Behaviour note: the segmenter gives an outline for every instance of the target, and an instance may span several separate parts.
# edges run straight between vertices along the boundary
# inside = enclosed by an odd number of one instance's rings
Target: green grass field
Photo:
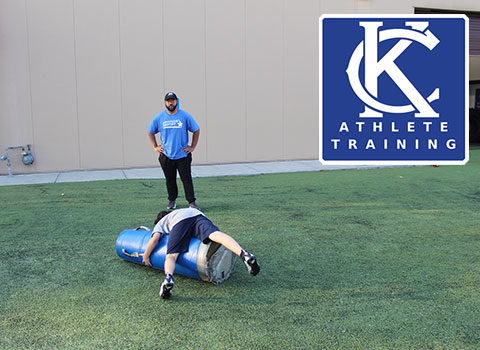
[[[163,180],[130,180],[0,187],[0,349],[362,349],[480,349],[480,149],[471,149],[470,162],[465,166],[420,167],[194,179],[198,201],[208,218],[258,256],[263,271],[252,278],[238,259],[230,279],[217,286],[180,276],[176,276],[172,299],[166,301],[157,297],[163,272],[121,260],[115,253],[115,240],[121,231],[141,225],[153,226],[154,215],[166,205],[166,192]],[[178,202],[179,207],[187,205],[182,197]]]

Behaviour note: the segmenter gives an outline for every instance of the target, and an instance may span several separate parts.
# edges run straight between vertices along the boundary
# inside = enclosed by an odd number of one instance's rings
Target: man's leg
[[[254,276],[259,273],[260,267],[254,255],[248,252],[241,247],[235,239],[228,235],[224,233],[219,231],[215,231],[209,235],[209,239],[224,246],[235,254],[240,257],[246,266],[249,273]]]
[[[159,294],[163,299],[168,299],[171,295],[171,291],[174,285],[173,277],[173,273],[175,269],[176,261],[179,254],[175,253],[176,254],[167,254],[166,257],[164,267],[165,274],[165,278],[161,286]]]
[[[163,154],[160,154],[159,161],[165,176],[169,202],[170,201],[175,201],[178,195],[178,189],[176,179],[177,169],[175,161],[170,159]]]
[[[188,156],[184,158],[177,160],[178,164],[178,170],[184,189],[185,193],[185,197],[188,203],[192,203],[196,200],[194,192],[193,179],[192,181],[191,171],[192,155],[188,153]]]

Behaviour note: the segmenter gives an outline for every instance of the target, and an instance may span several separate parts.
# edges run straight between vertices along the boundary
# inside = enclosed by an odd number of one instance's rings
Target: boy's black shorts
[[[210,242],[209,235],[216,231],[219,231],[218,227],[213,224],[208,218],[203,215],[198,215],[194,217],[185,219],[176,224],[172,229],[169,236],[167,247],[167,254],[182,253],[188,251],[190,240],[191,237],[195,237],[202,241],[205,245]]]

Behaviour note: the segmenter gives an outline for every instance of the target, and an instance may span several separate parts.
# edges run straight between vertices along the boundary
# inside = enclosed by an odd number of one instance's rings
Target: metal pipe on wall
[[[9,150],[22,148],[22,162],[26,165],[31,165],[35,161],[30,148],[31,146],[32,145],[28,144],[25,146],[22,145],[18,146],[10,146],[6,147],[6,154],[1,156],[0,159],[2,161],[7,161],[8,172],[9,176],[13,176],[11,168],[10,156],[9,155]],[[25,147],[27,147],[27,149],[25,152]]]

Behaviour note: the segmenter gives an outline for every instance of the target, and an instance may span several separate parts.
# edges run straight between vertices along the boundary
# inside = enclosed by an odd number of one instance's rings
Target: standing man
[[[155,151],[159,153],[159,161],[165,175],[169,201],[167,209],[175,209],[178,190],[176,179],[177,169],[184,187],[185,196],[191,208],[199,209],[195,201],[196,201],[191,173],[192,152],[195,150],[199,139],[200,130],[198,125],[192,116],[188,113],[178,108],[178,99],[175,93],[169,91],[164,97],[166,109],[154,117],[147,129],[150,141]],[[189,136],[188,131],[193,133],[192,145],[189,147]],[[160,144],[158,146],[155,134],[160,132]]]

